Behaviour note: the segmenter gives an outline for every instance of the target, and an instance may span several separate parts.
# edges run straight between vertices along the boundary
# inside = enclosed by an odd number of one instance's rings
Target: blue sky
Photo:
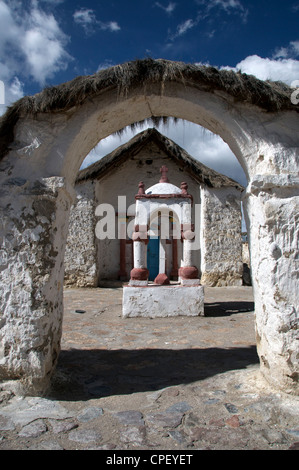
[[[0,80],[5,84],[5,105],[0,105],[0,112],[4,112],[6,105],[27,94],[37,93],[46,86],[59,84],[80,75],[91,74],[106,67],[138,58],[150,57],[213,65],[219,68],[230,68],[252,74],[262,79],[280,80],[290,84],[299,79],[299,0],[271,1],[209,0],[126,0],[105,1],[101,0],[0,0]],[[222,140],[201,130],[195,125],[186,122],[159,129],[204,163],[244,183],[244,178],[236,160]],[[102,141],[88,157],[84,165],[102,156],[132,136],[133,132],[127,131],[122,140],[114,136]]]

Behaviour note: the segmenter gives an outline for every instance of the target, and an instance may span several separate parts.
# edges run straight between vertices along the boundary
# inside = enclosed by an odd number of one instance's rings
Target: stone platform
[[[178,284],[162,286],[160,285],[150,284],[144,287],[134,286],[124,286],[123,291],[123,307],[122,311],[123,317],[139,317],[139,316],[151,318],[162,317],[185,316],[204,316],[204,289],[202,285],[185,286]]]

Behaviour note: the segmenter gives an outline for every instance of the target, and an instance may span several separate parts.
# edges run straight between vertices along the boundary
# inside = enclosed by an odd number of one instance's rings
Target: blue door
[[[160,243],[159,237],[151,237],[153,238],[149,238],[149,242],[147,246],[147,265],[149,272],[149,280],[153,281],[159,273],[159,241]]]

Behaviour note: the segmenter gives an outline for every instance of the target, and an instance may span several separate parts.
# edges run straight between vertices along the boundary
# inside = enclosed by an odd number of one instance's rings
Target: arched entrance
[[[298,391],[298,365],[296,340],[298,292],[298,147],[299,139],[297,110],[290,100],[291,90],[277,85],[271,85],[251,77],[230,72],[166,61],[149,59],[114,67],[91,77],[79,77],[71,82],[22,100],[14,105],[1,120],[1,241],[1,332],[0,377],[4,386],[14,389],[18,393],[42,393],[48,384],[59,353],[62,321],[63,260],[70,205],[73,197],[73,184],[81,163],[89,151],[103,138],[137,121],[153,117],[171,116],[191,121],[205,127],[223,138],[237,157],[248,178],[248,186],[244,201],[249,236],[256,314],[257,344],[262,373],[275,387],[291,393]]]

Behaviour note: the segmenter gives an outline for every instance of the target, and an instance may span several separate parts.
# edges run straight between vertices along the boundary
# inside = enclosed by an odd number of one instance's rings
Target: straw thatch
[[[6,153],[9,143],[13,141],[14,127],[21,116],[42,113],[65,112],[84,103],[87,98],[92,98],[110,89],[116,89],[119,96],[124,97],[135,86],[157,83],[161,85],[161,93],[163,93],[163,85],[168,81],[178,82],[191,85],[208,92],[223,91],[230,95],[236,100],[255,105],[268,112],[275,112],[285,110],[299,110],[291,102],[290,97],[292,89],[283,83],[277,82],[266,82],[259,80],[253,76],[234,72],[230,70],[219,70],[213,67],[169,61],[162,59],[148,59],[138,60],[111,67],[89,76],[79,76],[72,80],[57,86],[47,88],[33,96],[25,96],[11,106],[0,120],[0,151],[2,155]]]
[[[240,190],[245,189],[241,185],[232,179],[209,168],[191,156],[181,147],[173,141],[160,133],[155,128],[150,128],[136,135],[127,142],[98,161],[79,172],[76,183],[84,182],[88,180],[100,179],[117,169],[123,163],[133,156],[139,154],[143,147],[150,142],[155,143],[167,156],[175,161],[185,174],[186,172],[199,183],[209,187],[217,188],[226,187],[234,187]]]

